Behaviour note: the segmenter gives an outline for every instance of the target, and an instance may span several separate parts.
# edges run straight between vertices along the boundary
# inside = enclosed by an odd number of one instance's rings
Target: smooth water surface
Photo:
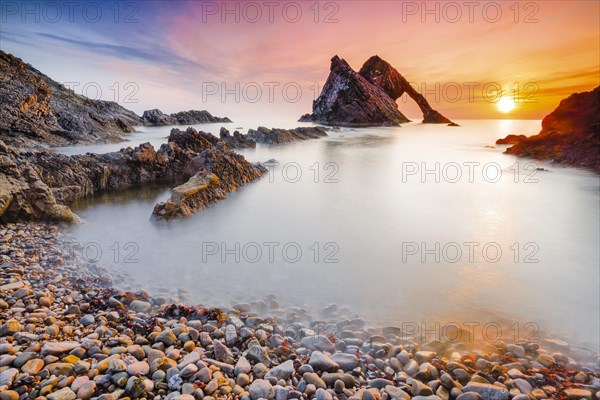
[[[155,203],[169,197],[168,187],[154,187],[100,196],[77,206],[76,212],[87,222],[72,229],[82,243],[96,242],[102,251],[101,263],[114,267],[151,291],[188,289],[192,302],[218,305],[275,294],[283,304],[304,305],[316,310],[334,302],[376,322],[398,325],[403,322],[455,321],[459,323],[481,319],[481,315],[534,323],[541,328],[598,348],[599,326],[599,177],[589,172],[521,159],[502,154],[504,146],[494,146],[495,140],[510,133],[536,134],[540,128],[540,121],[468,121],[454,127],[410,123],[399,128],[341,129],[322,139],[239,151],[252,161],[277,160],[268,175],[232,194],[225,200],[191,218],[164,224],[149,220]],[[157,146],[166,141],[171,127],[147,128],[129,138],[131,146],[148,141]],[[232,132],[236,127],[255,128],[260,124],[270,127],[294,127],[301,124],[293,121],[244,121],[226,125]],[[64,148],[65,153],[116,151],[125,144]],[[221,124],[196,126],[217,134]]]

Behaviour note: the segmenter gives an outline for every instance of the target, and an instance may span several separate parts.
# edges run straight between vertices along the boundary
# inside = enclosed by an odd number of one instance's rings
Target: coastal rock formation
[[[282,144],[311,139],[315,139],[327,136],[325,129],[318,127],[299,127],[292,129],[282,129],[276,128],[270,129],[261,126],[257,128],[257,130],[250,129],[247,134],[248,138],[253,139],[256,143],[271,144]]]
[[[165,202],[158,203],[153,210],[153,216],[157,218],[169,219],[189,216],[205,207],[212,202],[226,197],[227,193],[221,186],[219,178],[214,174],[203,170],[191,177],[185,184],[175,187],[172,191],[171,197]]]
[[[527,138],[527,136],[525,135],[518,135],[510,134],[503,138],[496,140],[496,144],[502,145],[511,144],[516,144],[523,140]]]
[[[424,96],[416,91],[406,78],[401,75],[397,70],[386,61],[375,55],[368,59],[360,69],[359,74],[372,84],[381,88],[390,97],[395,101],[405,93],[415,101],[423,114],[423,123],[440,123],[449,124],[453,122],[432,108]]]
[[[327,136],[326,130],[321,127],[300,127],[292,129],[285,129],[275,128],[271,129],[262,126],[254,130],[250,128],[245,136],[236,130],[232,136],[228,130],[222,127],[220,133],[220,138],[226,142],[228,148],[256,148],[256,143],[267,144],[282,144],[318,138]]]
[[[134,131],[134,125],[141,125],[141,119],[134,113],[114,102],[93,100],[78,94],[50,78],[20,59],[0,50],[0,139],[10,145],[36,147],[56,146],[107,141],[122,141],[122,134]]]
[[[154,109],[150,110],[144,111],[142,118],[144,125],[156,126],[175,125],[193,125],[207,123],[215,123],[220,122],[222,123],[233,122],[227,117],[222,118],[213,116],[212,114],[205,110],[200,111],[196,110],[183,111],[171,114],[164,114],[160,109]]]
[[[233,136],[225,127],[221,127],[220,132],[220,139],[224,141],[229,149],[233,149],[252,148],[256,148],[256,142],[248,137],[247,135],[242,134],[237,130],[233,132]]]
[[[257,179],[266,172],[266,168],[259,164],[252,164],[246,161],[244,157],[232,151],[225,150],[225,144],[221,143],[215,147],[205,150],[192,159],[187,167],[188,171],[198,171],[184,184],[174,188],[171,197],[166,201],[156,205],[152,213],[155,218],[167,220],[180,217],[187,217],[205,208],[216,201],[225,198],[229,192],[233,192],[239,187]]]
[[[417,92],[403,76],[388,63],[378,56],[374,56],[368,59],[357,74],[345,61],[336,56],[332,59],[330,74],[324,87],[318,98],[314,101],[312,114],[304,114],[299,121],[304,122],[315,122],[330,125],[353,126],[367,126],[396,125],[410,121],[398,111],[395,100],[406,93],[417,103],[423,114],[423,123],[441,123],[457,126],[453,122],[432,108],[424,96]]]
[[[30,163],[21,161],[18,152],[13,151],[0,140],[0,221],[22,219],[43,219],[51,221],[79,222],[79,218],[66,206],[58,203],[50,187],[41,180],[39,173]]]
[[[194,174],[186,183],[175,188],[170,198],[165,202],[157,204],[153,211],[153,217],[166,220],[189,216],[218,200],[225,198],[229,192],[233,192],[240,186],[257,179],[266,172],[266,168],[259,164],[254,165],[247,162],[244,157],[232,151],[225,149],[240,148],[251,148],[256,147],[256,143],[273,144],[281,144],[327,136],[325,130],[319,127],[302,127],[289,130],[283,129],[271,129],[260,127],[256,130],[250,129],[247,135],[243,135],[236,130],[232,136],[224,127],[220,131],[220,140],[213,137],[208,139],[213,141],[214,147],[202,151],[190,161],[185,170],[188,174]],[[180,142],[179,147],[190,148],[190,144]]]
[[[145,125],[155,126],[172,125],[176,124],[175,118],[167,114],[164,114],[161,110],[157,109],[150,110],[143,111],[142,120]]]
[[[158,151],[148,142],[135,148],[129,147],[113,153],[68,156],[44,151],[34,152],[13,150],[0,141],[0,162],[2,166],[0,173],[0,221],[29,220],[56,220],[72,222],[77,220],[76,216],[66,207],[77,200],[103,190],[122,190],[141,184],[159,181],[179,181],[190,177],[203,170],[213,173],[224,183],[223,189],[226,193],[261,176],[267,169],[247,162],[244,157],[225,149],[225,143],[208,133],[198,132],[191,127],[184,131],[173,129],[166,144],[162,145]],[[213,193],[206,196],[207,204],[224,197]]]
[[[573,94],[567,98],[562,100],[557,108],[543,119],[541,131],[536,135],[530,137],[510,135],[503,139],[499,139],[496,143],[501,144],[509,143],[514,145],[506,149],[505,153],[518,156],[550,161],[576,167],[591,169],[600,174],[600,86],[591,91]]]
[[[384,90],[370,83],[350,67],[346,61],[335,55],[331,61],[330,73],[321,93],[313,103],[312,114],[306,114],[300,118],[300,122],[314,122],[329,125],[352,126],[378,126],[385,125],[396,126],[409,120],[399,111],[396,102],[386,94]]]

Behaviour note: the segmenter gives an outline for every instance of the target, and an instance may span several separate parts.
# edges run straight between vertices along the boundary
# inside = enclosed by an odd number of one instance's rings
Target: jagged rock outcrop
[[[300,122],[314,122],[327,125],[352,126],[380,126],[385,125],[394,126],[410,121],[399,111],[396,102],[386,94],[384,90],[370,83],[350,67],[346,61],[335,55],[331,61],[330,73],[321,93],[313,103],[312,114],[306,114],[300,118]]]
[[[423,123],[439,123],[450,124],[453,122],[432,108],[424,96],[417,92],[410,84],[407,79],[400,74],[397,70],[386,61],[375,55],[368,59],[360,69],[359,74],[372,84],[381,88],[390,97],[395,101],[405,93],[415,101],[423,114]]]
[[[249,138],[257,143],[270,144],[282,144],[311,139],[315,139],[327,136],[325,129],[318,127],[299,127],[292,129],[282,129],[276,128],[270,129],[261,126],[256,129],[258,130],[249,129],[247,136]]]
[[[321,127],[300,127],[292,129],[284,129],[276,128],[270,129],[262,126],[254,130],[250,128],[245,136],[236,130],[232,136],[228,130],[222,127],[220,133],[220,138],[226,142],[228,148],[256,148],[256,143],[267,144],[282,144],[311,139],[316,139],[322,137],[327,136],[326,130]]]
[[[541,131],[536,135],[530,137],[511,135],[499,140],[495,143],[500,144],[509,143],[514,145],[506,149],[505,153],[518,156],[550,161],[576,167],[591,169],[600,174],[600,85],[592,91],[572,94],[567,98],[562,100],[557,108],[543,119]]]
[[[233,149],[256,148],[256,141],[241,133],[237,130],[233,132],[233,136],[225,127],[221,127],[220,132],[220,139],[225,142],[228,148]]]
[[[213,116],[212,114],[205,110],[195,110],[183,111],[171,114],[164,114],[160,109],[153,109],[151,110],[144,111],[142,118],[144,125],[156,126],[175,125],[193,125],[207,123],[215,123],[220,122],[222,123],[233,122],[227,117],[222,118]]]
[[[122,134],[134,131],[134,126],[142,124],[140,117],[114,102],[93,100],[77,94],[72,90],[53,80],[17,57],[0,50],[0,139],[10,145],[25,147],[40,147],[69,145],[77,143],[110,142],[122,141]]]
[[[509,144],[516,144],[523,140],[527,138],[527,136],[525,135],[518,135],[510,134],[503,138],[496,140],[496,144],[502,145]]]
[[[43,151],[32,152],[13,149],[0,142],[0,221],[29,220],[47,220],[76,221],[77,217],[66,207],[79,199],[103,190],[123,190],[141,184],[159,181],[180,181],[203,171],[215,174],[223,184],[220,188],[227,193],[244,184],[260,177],[267,170],[262,166],[247,162],[244,157],[226,149],[225,143],[209,133],[198,132],[191,127],[184,131],[173,129],[167,142],[157,150],[147,142],[135,148],[129,147],[118,152],[69,156]],[[222,198],[222,193],[207,193],[204,197],[207,205]]]
[[[4,142],[0,141],[0,221],[9,221],[19,219],[42,219],[50,221],[78,222],[79,218],[66,206],[58,203],[50,187],[41,180],[39,173],[29,162],[24,162],[19,158],[19,153],[9,148]]]
[[[197,171],[186,183],[175,188],[170,198],[165,202],[158,203],[153,210],[153,217],[166,220],[189,216],[205,208],[216,201],[225,198],[227,194],[234,191],[239,187],[257,179],[266,172],[266,168],[259,164],[255,165],[247,162],[244,157],[232,151],[227,151],[221,142],[218,146],[204,151],[192,159],[188,168]]]
[[[155,126],[172,125],[176,124],[175,118],[168,114],[164,114],[161,110],[157,109],[153,109],[149,110],[143,111],[142,118],[144,125]]]
[[[320,95],[313,103],[313,112],[302,116],[299,121],[304,122],[316,122],[329,125],[362,126],[395,125],[410,121],[397,110],[396,100],[405,93],[415,101],[423,113],[423,123],[445,123],[453,126],[457,125],[432,108],[424,96],[417,92],[403,76],[393,67],[378,56],[374,56],[368,59],[357,74],[345,61],[336,56],[332,60],[330,75]]]
[[[174,188],[171,197],[165,202],[158,203],[153,210],[153,217],[167,220],[179,217],[184,217],[189,216],[204,208],[210,203],[223,198],[227,197],[227,191],[222,187],[221,182],[216,175],[203,170],[191,177],[186,183]]]

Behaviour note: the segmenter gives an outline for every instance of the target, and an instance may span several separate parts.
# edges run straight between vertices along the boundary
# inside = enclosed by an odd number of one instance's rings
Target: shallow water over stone
[[[329,138],[239,151],[252,161],[277,160],[264,178],[237,191],[224,201],[188,219],[164,224],[149,220],[154,205],[169,196],[168,187],[162,186],[100,195],[74,208],[86,223],[71,229],[83,244],[88,243],[88,257],[131,276],[132,280],[153,293],[180,294],[186,288],[188,301],[216,305],[275,294],[283,305],[304,305],[318,311],[332,302],[374,322],[400,326],[404,323],[427,323],[429,328],[451,321],[463,326],[470,322],[516,321],[521,339],[533,332],[523,324],[531,322],[542,331],[549,331],[598,349],[599,251],[599,177],[589,172],[525,160],[502,154],[504,146],[488,147],[508,133],[534,134],[539,131],[540,121],[458,121],[460,128],[410,123],[399,128],[345,129],[329,132]],[[130,143],[59,149],[68,154],[90,151],[105,152],[148,141],[157,146],[165,142],[171,127],[159,127],[130,136]],[[244,132],[259,125],[288,128],[303,125],[293,121],[247,121],[230,124],[214,124],[195,127],[216,134],[221,125]]]

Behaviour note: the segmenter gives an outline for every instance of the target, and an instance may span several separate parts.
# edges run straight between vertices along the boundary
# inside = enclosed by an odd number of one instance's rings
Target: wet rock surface
[[[350,126],[380,126],[384,125],[395,126],[410,121],[399,111],[396,102],[386,94],[384,90],[370,83],[350,67],[346,61],[335,55],[331,61],[330,73],[320,95],[313,103],[312,114],[306,114],[300,118],[300,122],[314,122],[327,125]]]
[[[67,251],[65,244],[74,240],[54,225],[41,223],[0,224],[0,391],[2,399],[36,398],[45,399],[232,399],[407,400],[411,398],[435,400],[485,400],[598,399],[600,387],[598,355],[549,337],[536,341],[509,342],[502,339],[484,342],[425,340],[398,327],[369,325],[344,308],[328,307],[322,311],[331,319],[324,320],[300,307],[282,308],[274,297],[221,309],[203,305],[187,306],[175,294],[166,300],[153,297],[144,292],[130,292],[117,289],[112,283],[128,280],[86,260],[79,252]],[[331,324],[338,327],[326,335],[318,334]]]
[[[25,147],[36,147],[61,146],[79,143],[118,142],[123,140],[123,134],[134,132],[134,125],[141,125],[142,121],[139,116],[114,102],[89,99],[76,93],[72,90],[53,80],[19,58],[0,50],[0,140],[11,145]]]
[[[193,125],[207,123],[228,122],[232,122],[229,118],[225,117],[222,118],[214,116],[209,112],[205,110],[192,110],[169,114],[165,114],[159,109],[145,110],[141,118],[144,125],[154,126],[177,125]]]
[[[332,60],[330,74],[320,95],[313,103],[312,114],[306,114],[299,119],[304,122],[315,122],[329,125],[352,126],[373,126],[398,125],[409,121],[397,108],[396,100],[405,93],[415,101],[423,114],[423,123],[447,124],[453,126],[457,125],[432,108],[426,98],[422,95],[393,67],[389,63],[377,56],[372,57],[366,61],[357,74],[343,59],[336,56]]]
[[[0,220],[6,221],[25,220],[44,220],[77,222],[78,218],[67,206],[82,198],[103,190],[123,190],[138,185],[157,181],[180,182],[202,171],[214,173],[223,184],[219,187],[224,193],[206,195],[207,201],[212,202],[223,197],[227,193],[246,183],[256,179],[267,170],[263,167],[247,162],[244,157],[226,149],[225,143],[212,135],[189,128],[184,131],[173,129],[167,142],[157,150],[148,143],[132,148],[126,148],[114,153],[67,156],[46,151],[32,152],[13,149],[0,142],[0,161],[3,165],[0,175]]]
[[[518,156],[553,162],[570,166],[585,168],[600,173],[600,86],[591,91],[573,94],[567,98],[562,100],[557,108],[543,119],[541,131],[536,135],[528,137],[524,135],[509,135],[502,139],[498,139],[497,144],[512,144],[512,146],[506,149],[505,153]]]
[[[396,100],[405,93],[416,102],[423,114],[423,123],[448,124],[453,122],[432,108],[426,98],[416,90],[414,88],[405,77],[400,74],[397,70],[386,61],[375,55],[365,62],[359,72],[368,82],[383,89],[388,96]]]
[[[159,219],[170,219],[189,216],[226,197],[228,193],[235,191],[239,187],[260,178],[267,170],[264,166],[247,162],[244,157],[232,151],[225,150],[225,146],[221,145],[214,148],[208,149],[200,153],[190,161],[190,167],[198,171],[184,184],[174,188],[171,197],[165,202],[157,204],[153,211],[153,217]]]
[[[260,126],[256,130],[250,129],[247,135],[249,138],[257,143],[270,144],[282,144],[311,139],[315,139],[327,136],[325,129],[318,127],[300,127],[292,129],[280,129],[276,128],[270,129]]]
[[[327,136],[325,128],[319,127],[299,127],[292,129],[268,128],[261,126],[256,129],[249,129],[247,135],[241,134],[238,130],[231,134],[226,128],[221,128],[220,134],[220,138],[226,142],[228,147],[233,148],[255,148],[257,143],[270,145],[275,144],[283,144],[319,138]]]
[[[225,128],[221,126],[220,133],[220,139],[226,143],[227,147],[233,149],[256,148],[256,141],[243,134],[236,130],[232,134]]]

